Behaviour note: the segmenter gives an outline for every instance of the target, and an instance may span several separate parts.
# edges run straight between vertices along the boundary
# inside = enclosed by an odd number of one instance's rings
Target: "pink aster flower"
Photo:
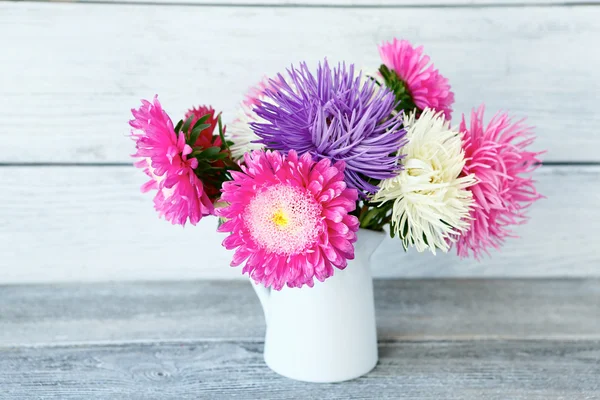
[[[356,190],[347,188],[344,178],[344,162],[339,162],[333,165],[329,159],[323,159],[316,163],[308,153],[299,157],[293,149],[285,156],[278,152],[256,150],[245,154],[241,172],[232,172],[233,180],[223,184],[222,200],[229,204],[216,212],[227,221],[220,226],[219,231],[232,233],[222,243],[228,249],[236,249],[231,266],[237,266],[245,262],[242,273],[248,273],[251,278],[267,287],[279,290],[285,285],[291,287],[314,286],[313,278],[323,281],[334,274],[334,268],[343,269],[347,266],[347,260],[354,258],[354,244],[359,226],[358,219],[348,213],[354,210],[358,194]]]
[[[129,123],[132,128],[132,137],[136,143],[137,152],[132,156],[142,158],[133,165],[142,169],[151,179],[142,186],[142,191],[146,192],[153,189],[158,191],[154,199],[155,208],[162,217],[174,224],[184,225],[188,221],[194,225],[204,216],[212,214],[214,210],[213,204],[205,192],[202,182],[193,171],[198,165],[198,159],[188,157],[193,149],[186,143],[184,134],[176,134],[171,120],[155,96],[152,103],[142,99],[142,106],[138,109],[132,109],[133,118]]]
[[[255,106],[259,105],[264,98],[265,92],[269,85],[269,80],[265,75],[257,84],[249,89],[245,95],[242,104],[247,110],[251,111]]]
[[[448,79],[442,76],[433,64],[429,64],[430,59],[427,55],[423,55],[423,46],[414,48],[409,41],[395,39],[391,42],[382,44],[379,48],[380,55],[385,66],[394,71],[406,86],[414,104],[421,110],[428,108],[438,111],[443,111],[446,120],[450,120],[452,111],[452,105],[454,101],[454,94],[450,90]]]
[[[515,237],[509,226],[525,223],[527,219],[526,210],[535,201],[542,197],[536,190],[530,174],[539,166],[540,160],[538,156],[542,153],[525,150],[535,139],[531,127],[523,125],[523,120],[513,123],[506,113],[497,113],[485,128],[483,122],[484,104],[477,109],[472,111],[470,126],[467,126],[464,115],[460,127],[462,134],[466,161],[463,171],[463,175],[474,174],[477,182],[468,189],[472,191],[475,205],[470,215],[471,227],[457,240],[457,253],[462,257],[468,256],[470,251],[478,260],[483,253],[489,254],[488,247],[499,248],[507,237]]]

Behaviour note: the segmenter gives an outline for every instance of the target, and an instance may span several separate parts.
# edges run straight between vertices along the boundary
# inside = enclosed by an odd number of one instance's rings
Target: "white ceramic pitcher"
[[[337,382],[356,378],[371,371],[377,363],[378,355],[372,279],[368,261],[385,236],[384,233],[360,229],[358,233],[358,239],[355,245],[355,259],[348,262],[348,266],[343,270],[336,269],[333,276],[322,282],[315,281],[314,287],[292,288],[285,287],[280,291],[271,291],[263,286],[252,283],[263,307],[266,321],[266,334],[264,352],[265,363],[276,373],[292,379],[311,382]]]

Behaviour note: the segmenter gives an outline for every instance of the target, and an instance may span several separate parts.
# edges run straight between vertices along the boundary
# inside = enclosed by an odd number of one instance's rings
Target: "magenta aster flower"
[[[293,149],[286,156],[278,152],[256,150],[245,154],[241,172],[232,172],[233,181],[224,182],[222,200],[230,205],[217,210],[217,214],[228,220],[219,227],[219,231],[232,233],[222,243],[228,249],[236,249],[231,266],[237,266],[245,262],[242,273],[247,273],[258,283],[279,291],[285,284],[290,287],[313,286],[315,277],[321,282],[334,274],[334,268],[345,269],[348,259],[354,259],[354,244],[359,224],[357,218],[349,214],[355,207],[358,195],[355,189],[348,188],[344,180],[344,162],[332,164],[327,158],[317,162],[307,153],[299,157]]]
[[[171,120],[155,96],[152,103],[142,99],[142,106],[138,109],[132,109],[133,119],[129,122],[132,128],[132,137],[136,143],[137,152],[132,156],[142,158],[133,165],[142,169],[152,179],[142,186],[142,191],[146,192],[153,189],[158,191],[154,199],[155,207],[160,216],[174,224],[184,225],[188,221],[194,225],[204,216],[212,214],[214,209],[213,205],[206,193],[202,181],[195,175],[194,170],[198,165],[198,159],[188,157],[193,150],[185,141],[185,135],[176,133]]]
[[[483,122],[484,104],[472,112],[470,126],[467,126],[464,115],[460,127],[462,134],[466,161],[463,171],[464,175],[473,174],[478,182],[470,187],[475,204],[470,216],[471,222],[470,228],[460,236],[457,242],[457,252],[462,258],[472,253],[477,259],[484,253],[489,254],[487,249],[491,247],[498,248],[507,237],[513,237],[510,226],[524,223],[527,219],[525,212],[532,203],[542,197],[536,190],[530,174],[539,166],[540,160],[538,156],[542,154],[525,150],[535,139],[531,128],[523,125],[523,120],[513,123],[506,113],[497,113],[485,128]]]
[[[450,90],[448,79],[444,77],[435,69],[433,64],[429,64],[430,59],[427,55],[423,55],[423,46],[415,48],[408,41],[395,39],[391,42],[382,44],[379,48],[380,55],[385,66],[394,72],[404,84],[408,93],[403,91],[401,98],[407,93],[408,97],[401,102],[412,102],[420,111],[429,108],[438,111],[443,111],[446,120],[451,120],[452,105],[454,101],[454,94]],[[385,84],[389,84],[388,79]],[[398,91],[395,87],[394,92]]]
[[[402,128],[402,115],[393,112],[396,104],[395,95],[387,88],[381,88],[371,79],[362,79],[362,74],[355,75],[353,64],[348,68],[343,64],[332,71],[326,61],[317,68],[316,76],[311,73],[305,63],[287,70],[287,78],[280,74],[269,81],[269,85],[264,91],[264,98],[253,110],[263,121],[251,123],[251,127],[267,148],[285,152],[294,150],[301,154],[308,153],[317,160],[327,158],[333,161],[344,161],[346,165],[345,175],[348,186],[357,189],[362,193],[374,193],[379,188],[371,182],[393,177],[398,169],[397,151],[404,143],[405,132]]]

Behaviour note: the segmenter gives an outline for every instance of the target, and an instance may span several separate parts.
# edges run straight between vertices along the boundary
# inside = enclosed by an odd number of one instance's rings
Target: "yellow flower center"
[[[302,252],[314,244],[321,233],[323,228],[322,217],[322,210],[320,205],[309,191],[302,188],[283,184],[276,184],[259,191],[251,200],[243,213],[243,218],[251,237],[259,247],[270,253],[290,255]]]
[[[281,227],[285,227],[289,224],[289,220],[287,216],[284,212],[284,211],[280,209],[280,210],[276,211],[272,217],[273,222],[278,226]]]

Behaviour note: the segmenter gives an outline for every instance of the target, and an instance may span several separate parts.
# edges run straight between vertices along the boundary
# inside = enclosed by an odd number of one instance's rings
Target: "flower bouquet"
[[[478,259],[513,235],[511,227],[527,221],[526,210],[539,197],[530,174],[540,165],[539,153],[527,149],[534,139],[533,130],[522,121],[515,122],[505,113],[498,113],[484,125],[484,105],[463,116],[458,127],[450,122],[454,97],[447,79],[436,70],[420,47],[414,48],[407,40],[394,40],[379,47],[382,63],[378,70],[360,72],[351,63],[331,67],[326,59],[313,71],[304,62],[260,83],[246,94],[236,119],[224,127],[219,114],[209,107],[192,108],[175,126],[156,97],[133,110],[132,135],[137,147],[136,163],[150,178],[141,191],[155,191],[154,205],[160,216],[174,224],[194,224],[207,215],[219,216],[219,231],[227,234],[222,246],[234,251],[231,263],[251,278],[265,311],[267,322],[265,360],[274,371],[296,379],[321,382],[347,380],[368,372],[378,362],[369,257],[387,232],[402,243],[403,250],[447,252],[454,248],[461,257],[472,256]]]

